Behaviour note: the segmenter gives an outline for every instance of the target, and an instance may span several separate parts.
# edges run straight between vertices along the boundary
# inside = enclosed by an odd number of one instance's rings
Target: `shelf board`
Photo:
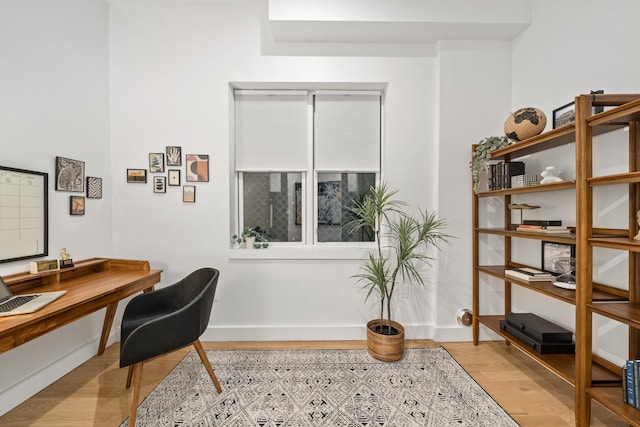
[[[508,161],[512,159],[557,147],[570,143],[575,142],[575,125],[571,124],[555,129],[551,130],[503,148],[495,150],[491,154],[491,158],[495,160],[503,160]]]
[[[636,99],[636,100],[626,103],[614,109],[608,110],[593,116],[587,118],[588,125],[592,127],[599,126],[626,126],[629,122],[640,121],[640,99]]]
[[[627,301],[622,302],[594,302],[587,305],[591,310],[593,312],[618,321],[622,323],[626,324],[635,328],[640,328],[640,303],[631,303]]]
[[[523,187],[509,188],[482,192],[478,193],[478,197],[484,197],[501,196],[514,194],[535,193],[571,189],[575,189],[575,180],[562,181],[562,182],[547,184],[539,184]]]
[[[561,243],[575,244],[576,237],[575,233],[551,233],[527,232],[521,232],[514,230],[508,230],[504,228],[478,228],[475,230],[479,233],[499,235],[511,237],[524,238],[539,240],[551,241]]]
[[[634,252],[640,252],[640,241],[634,240],[628,237],[594,237],[587,239],[592,246],[606,248],[615,249]]]
[[[485,273],[500,279],[506,280],[514,284],[554,298],[575,305],[576,299],[574,290],[563,289],[553,285],[552,281],[541,281],[529,282],[505,275],[506,266],[479,266],[478,271]],[[593,292],[593,300],[606,302],[619,301],[627,301],[624,297],[610,293],[594,289]]]
[[[603,176],[588,178],[588,183],[592,186],[606,185],[623,184],[636,183],[640,182],[640,172],[631,172],[625,173]]]
[[[500,320],[504,320],[506,316],[498,315],[491,315],[487,316],[478,316],[477,320],[482,324],[501,336],[515,347],[572,385],[575,385],[575,375],[576,369],[575,358],[575,354],[542,354],[538,353],[501,329],[499,324]],[[592,378],[593,382],[609,384],[621,382],[621,377],[617,374],[596,363],[592,363]]]
[[[595,400],[631,425],[636,426],[640,426],[640,411],[625,403],[622,397],[622,387],[594,387],[586,389],[586,392]]]

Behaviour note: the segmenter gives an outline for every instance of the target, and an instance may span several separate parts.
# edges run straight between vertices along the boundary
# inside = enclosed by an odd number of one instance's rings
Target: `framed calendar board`
[[[48,173],[39,172],[0,166],[0,263],[3,263],[46,256],[48,255]]]

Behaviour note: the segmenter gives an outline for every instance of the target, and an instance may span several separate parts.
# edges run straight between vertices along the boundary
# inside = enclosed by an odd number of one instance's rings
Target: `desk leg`
[[[98,350],[98,355],[102,355],[105,351],[108,339],[118,305],[118,301],[107,304],[105,316],[103,324],[103,328]],[[154,286],[152,286],[143,290],[144,293],[154,290]]]
[[[105,351],[108,339],[118,305],[117,301],[107,305],[106,310],[105,316],[103,324],[103,328],[98,350],[98,355],[102,355]]]

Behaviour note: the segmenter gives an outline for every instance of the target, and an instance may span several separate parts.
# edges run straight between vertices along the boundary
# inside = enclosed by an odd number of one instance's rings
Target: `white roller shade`
[[[344,171],[348,170],[359,171],[379,171],[380,167],[381,101],[379,92],[374,91],[368,92],[355,91],[338,93],[324,92],[317,92],[315,102],[314,149],[315,170],[323,170]]]
[[[307,169],[307,107],[308,99],[306,91],[235,91],[235,129],[236,171],[263,171],[267,170],[288,171],[299,171]]]

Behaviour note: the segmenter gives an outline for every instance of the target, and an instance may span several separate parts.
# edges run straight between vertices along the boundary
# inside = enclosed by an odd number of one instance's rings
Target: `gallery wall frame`
[[[196,187],[193,185],[184,185],[183,188],[183,202],[188,203],[195,203],[196,199]]]
[[[204,154],[186,154],[186,182],[209,182],[209,156]]]
[[[85,213],[85,197],[83,196],[70,196],[70,215],[77,216],[86,214]]]
[[[149,173],[164,173],[165,169],[164,153],[149,153]]]
[[[96,177],[87,177],[87,198],[98,199],[102,198],[102,178]]]
[[[147,170],[145,169],[127,169],[127,182],[130,183],[147,183]]]
[[[166,167],[182,166],[182,148],[179,146],[166,146]]]
[[[181,184],[181,171],[178,169],[172,169],[168,170],[168,185],[171,186],[180,186]]]
[[[166,193],[166,177],[164,176],[154,176],[153,183],[153,192],[156,193]]]
[[[44,172],[0,166],[0,194],[4,194],[3,199],[3,207],[0,211],[0,221],[3,225],[2,238],[0,238],[0,263],[4,263],[47,256],[48,252],[48,173]],[[29,206],[26,211],[20,207],[25,204]]]
[[[66,158],[57,156],[55,159],[55,172],[56,176],[55,183],[55,190],[58,191],[79,192],[84,193],[85,169],[85,162],[83,161]]]

